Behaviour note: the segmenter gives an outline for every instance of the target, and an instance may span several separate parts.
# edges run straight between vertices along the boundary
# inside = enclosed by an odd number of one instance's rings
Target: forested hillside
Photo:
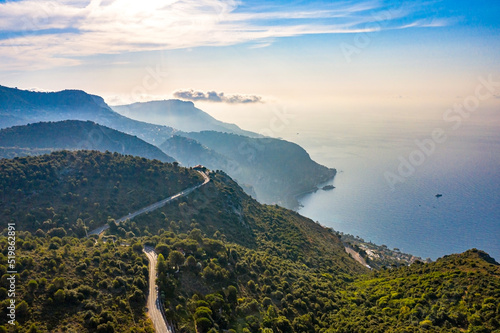
[[[108,218],[119,218],[133,211],[172,195],[184,189],[202,182],[201,176],[194,171],[186,169],[181,170],[174,164],[114,153],[102,153],[94,151],[78,151],[74,152],[60,151],[48,155],[0,160],[0,220],[5,221],[15,221],[20,229],[40,233],[85,235],[85,226],[91,229],[107,223]]]
[[[149,159],[157,159],[163,162],[173,162],[174,159],[162,152],[159,148],[148,143],[138,138],[95,123],[90,121],[67,120],[58,122],[43,122],[30,124],[22,126],[16,126],[0,130],[0,147],[3,147],[8,156],[5,156],[0,153],[0,157],[9,157],[20,148],[31,149],[33,155],[44,149],[59,150],[65,149],[72,150],[81,149],[116,152],[123,154],[145,157]],[[27,151],[20,150],[20,155],[25,157]]]
[[[313,161],[305,150],[296,144],[279,139],[269,138],[252,138],[240,135],[210,131],[184,133],[183,135],[196,140],[209,149],[223,155],[225,159],[220,160],[210,158],[209,154],[205,154],[205,159],[209,168],[223,170],[240,183],[252,185],[260,202],[269,203],[275,203],[288,208],[295,208],[298,204],[296,196],[312,189],[318,184],[334,177],[336,173],[336,169],[330,169]],[[169,141],[165,144],[160,146],[167,154],[171,154],[182,162],[187,157],[185,151],[175,156],[174,151],[179,149],[175,147],[176,142]]]
[[[264,203],[276,203],[289,208],[296,208],[298,204],[296,196],[301,193],[312,190],[318,184],[335,176],[335,170],[324,167],[313,161],[304,149],[294,143],[272,138],[257,138],[261,135],[239,129],[236,125],[220,122],[194,106],[191,102],[167,101],[168,108],[164,108],[164,101],[136,105],[142,112],[159,116],[171,114],[175,116],[175,123],[185,121],[201,125],[213,125],[225,132],[229,131],[247,135],[237,135],[212,131],[200,132],[182,132],[169,126],[157,125],[128,118],[113,111],[100,96],[91,95],[79,90],[68,90],[46,93],[29,91],[0,86],[0,128],[37,122],[72,120],[91,121],[130,135],[162,148],[166,154],[177,158],[182,164],[187,165],[206,163],[208,168],[223,170],[240,183],[248,193]],[[201,151],[196,147],[192,150],[184,150],[186,142],[178,139],[170,140],[175,134],[196,140],[198,145],[207,148],[202,151],[202,155],[196,154]],[[24,155],[36,151],[36,143],[32,141],[32,145],[25,147],[32,150],[20,150],[16,148],[3,149],[8,158],[18,153]],[[125,150],[120,153],[130,153]],[[148,158],[158,158],[153,155]]]
[[[7,245],[6,237],[1,238],[0,271],[2,277],[0,291],[0,326],[0,332],[31,332],[70,333],[93,332],[103,333],[110,332],[136,332],[153,333],[154,329],[145,312],[145,304],[148,276],[148,262],[142,252],[142,245],[121,246],[110,241],[106,242],[83,238],[49,236],[44,237],[26,232],[17,232],[16,292],[16,319],[18,324],[14,327],[7,323],[7,302],[6,277],[11,275],[6,275]]]
[[[153,246],[158,254],[158,284],[167,317],[179,332],[297,332],[497,332],[500,328],[500,266],[484,252],[473,250],[443,258],[429,264],[417,262],[408,267],[369,271],[345,253],[339,234],[291,211],[275,205],[262,205],[247,195],[229,176],[222,172],[209,172],[210,182],[192,193],[153,212],[111,227],[101,236],[85,237],[85,226],[108,216],[120,216],[123,209],[142,206],[202,181],[195,171],[167,163],[110,153],[62,151],[43,156],[0,160],[1,220],[15,222],[17,230],[17,327],[7,324],[7,229],[3,230],[1,239],[0,332],[153,332],[146,313],[147,259],[141,251],[144,245]]]

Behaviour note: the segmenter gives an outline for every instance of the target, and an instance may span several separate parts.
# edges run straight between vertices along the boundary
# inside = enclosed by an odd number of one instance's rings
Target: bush
[[[61,289],[59,289],[55,292],[54,296],[54,300],[59,304],[64,302],[66,295],[65,291]]]
[[[198,331],[199,332],[201,333],[208,332],[208,331],[212,326],[212,322],[208,319],[204,317],[201,318],[196,320],[196,327]]]

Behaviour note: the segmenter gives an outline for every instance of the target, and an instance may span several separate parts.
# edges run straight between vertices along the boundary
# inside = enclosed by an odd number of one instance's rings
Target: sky
[[[114,105],[170,98],[193,100],[199,107],[224,120],[250,126],[256,115],[273,113],[280,109],[319,114],[365,110],[406,110],[411,113],[426,110],[440,110],[474,93],[479,77],[490,77],[500,82],[500,4],[499,0],[469,1],[462,0],[422,1],[277,1],[191,0],[61,0],[0,0],[0,85],[46,91],[81,89],[104,97],[107,102]],[[500,98],[497,94],[484,103],[498,105]]]

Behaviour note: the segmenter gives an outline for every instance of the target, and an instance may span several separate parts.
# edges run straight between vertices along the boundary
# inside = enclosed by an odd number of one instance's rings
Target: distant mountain
[[[88,94],[79,90],[66,90],[58,92],[35,92],[0,86],[0,129],[16,125],[22,125],[35,122],[44,121],[79,120],[89,120],[138,137],[147,142],[154,144],[159,144],[163,142],[175,132],[173,128],[129,119],[113,111],[104,101],[101,97]]]
[[[209,130],[245,135],[251,137],[260,137],[260,135],[252,132],[243,130],[236,125],[220,121],[214,118],[205,112],[195,107],[193,102],[174,100],[153,101],[144,103],[136,103],[127,105],[115,106],[110,106],[113,110],[127,117],[138,120],[151,122],[172,127],[183,131],[192,132],[196,132],[205,130]]]
[[[2,128],[25,124],[25,119],[10,115],[6,115],[0,114],[0,127]]]
[[[189,165],[193,163],[192,156],[199,158],[200,163],[205,163],[210,169],[220,169],[225,171],[232,177],[242,184],[251,184],[255,191],[258,199],[265,203],[277,203],[285,207],[292,208],[296,207],[298,203],[296,198],[299,194],[309,191],[319,183],[323,182],[335,176],[336,170],[325,167],[314,162],[303,148],[296,144],[279,139],[267,138],[251,138],[239,135],[212,131],[201,131],[181,134],[197,141],[205,148],[201,149],[199,145],[188,145],[182,140],[169,140],[160,146],[162,150],[178,159],[181,163]],[[221,154],[225,158],[220,158]]]
[[[227,156],[219,153],[203,145],[199,142],[193,139],[182,136],[175,135],[159,146],[162,150],[175,158],[176,160],[181,162],[183,166],[190,167],[201,164],[212,170],[224,170],[230,174],[239,174],[234,171],[240,168],[239,163]],[[251,182],[245,183],[244,181],[236,179],[241,187],[246,191],[246,193],[256,198],[258,197],[253,186],[252,187]]]
[[[190,167],[201,164],[213,170],[220,169],[227,169],[232,164],[236,163],[228,158],[228,157],[206,147],[196,140],[182,136],[175,135],[159,146],[161,150],[170,152],[168,154],[172,156],[177,160],[180,161],[183,166]],[[216,166],[218,166],[225,166],[222,168]]]
[[[417,261],[410,266],[394,264],[370,271],[358,263],[347,253],[338,233],[294,212],[275,205],[262,205],[251,198],[224,172],[208,172],[209,182],[191,193],[149,213],[116,225],[111,219],[125,215],[201,182],[202,178],[195,170],[136,157],[92,151],[62,151],[47,155],[14,159],[0,159],[0,220],[12,223],[16,230],[16,313],[16,320],[25,330],[10,329],[7,302],[1,301],[0,332],[155,332],[146,308],[149,271],[144,246],[152,247],[158,255],[156,280],[151,281],[162,296],[158,303],[165,309],[165,316],[176,332],[275,332],[280,333],[347,332],[351,333],[382,332],[473,332],[498,333],[500,329],[500,265],[485,252],[473,248],[461,254],[449,255],[427,264]],[[93,235],[86,239],[86,232],[106,222],[110,228],[100,237]],[[9,266],[1,265],[3,282],[0,291],[6,298]],[[6,229],[0,235],[0,244],[9,244],[12,240]]]
[[[277,203],[289,208],[295,208],[298,203],[295,196],[312,189],[319,183],[323,182],[335,175],[335,170],[326,168],[312,161],[307,152],[298,145],[283,140],[268,138],[257,138],[255,133],[247,132],[248,136],[213,131],[191,132],[183,132],[170,127],[152,124],[128,118],[112,110],[101,97],[90,95],[82,91],[74,90],[66,90],[58,92],[34,92],[0,86],[0,128],[10,127],[14,123],[24,125],[30,123],[44,121],[79,120],[88,120],[137,137],[158,147],[168,141],[168,145],[163,146],[163,151],[167,154],[175,157],[183,164],[188,165],[206,163],[209,168],[223,170],[236,180],[251,194],[264,203],[272,204]],[[161,113],[166,104],[171,103],[170,114],[175,115],[178,122],[182,123],[180,114],[188,114],[186,121],[198,124],[205,122],[211,126],[222,126],[224,132],[237,131],[238,127],[217,121],[188,102],[174,101],[143,103],[137,107],[145,112]],[[186,142],[178,139],[169,141],[173,135],[183,136],[198,141],[200,146],[186,146]],[[158,110],[147,111],[147,105],[158,107]],[[200,152],[201,145],[206,148]],[[171,111],[179,106],[177,111]],[[13,154],[12,149],[8,156]]]
[[[116,152],[123,154],[145,157],[149,159],[156,159],[165,162],[174,162],[173,158],[167,155],[158,148],[138,138],[89,121],[68,120],[59,122],[43,122],[8,128],[0,130],[0,147],[4,147],[0,152],[0,157],[12,157],[19,148],[27,148],[31,149],[30,151],[20,150],[19,155],[23,156],[31,153],[34,155],[47,153],[47,149],[56,150],[68,149],[73,150],[80,149]]]

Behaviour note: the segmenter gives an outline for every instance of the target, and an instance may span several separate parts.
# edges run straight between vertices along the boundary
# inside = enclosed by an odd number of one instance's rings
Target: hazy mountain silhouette
[[[245,135],[251,137],[260,137],[260,135],[252,132],[243,130],[236,125],[220,121],[214,118],[205,112],[195,107],[192,102],[173,99],[171,100],[154,101],[148,102],[117,106],[110,106],[113,110],[127,117],[138,120],[151,122],[172,127],[186,132],[209,130]]]
[[[89,121],[68,120],[59,122],[44,122],[12,127],[0,130],[0,146],[4,149],[0,153],[0,157],[13,157],[13,155],[34,155],[46,153],[47,149],[56,150],[81,150],[79,149],[116,152],[124,154],[144,157],[150,159],[157,159],[164,162],[172,162],[175,160],[163,152],[157,147],[146,142],[138,138],[98,124]],[[27,148],[31,149],[31,153],[25,149],[18,148]],[[15,152],[19,150],[19,154]]]
[[[88,94],[79,90],[66,90],[58,92],[35,92],[0,86],[0,129],[14,125],[21,125],[39,121],[84,120],[89,120],[138,137],[143,140],[153,144],[161,144],[176,131],[170,127],[151,124],[130,119],[115,112],[107,105],[101,97]]]
[[[296,199],[297,195],[311,190],[318,184],[334,176],[336,171],[320,165],[312,160],[304,149],[293,143],[278,139],[254,137],[258,134],[241,130],[237,126],[220,122],[195,107],[192,103],[174,100],[138,104],[134,114],[143,109],[144,114],[168,114],[171,120],[176,122],[184,128],[204,126],[222,128],[221,131],[183,132],[167,126],[157,125],[128,118],[112,110],[101,97],[88,94],[78,90],[66,90],[58,92],[35,92],[0,86],[0,129],[17,124],[25,124],[42,121],[80,120],[84,121],[88,120],[137,137],[162,148],[165,153],[176,158],[184,165],[205,164],[210,168],[223,170],[239,182],[251,194],[264,203],[277,203],[290,208],[295,207],[298,203]],[[19,153],[25,154],[32,153],[28,149],[41,149],[34,145]],[[187,137],[196,141],[188,141],[177,138],[172,139],[173,135]],[[243,131],[251,136],[237,135],[230,131]],[[182,125],[184,118],[186,123]]]

